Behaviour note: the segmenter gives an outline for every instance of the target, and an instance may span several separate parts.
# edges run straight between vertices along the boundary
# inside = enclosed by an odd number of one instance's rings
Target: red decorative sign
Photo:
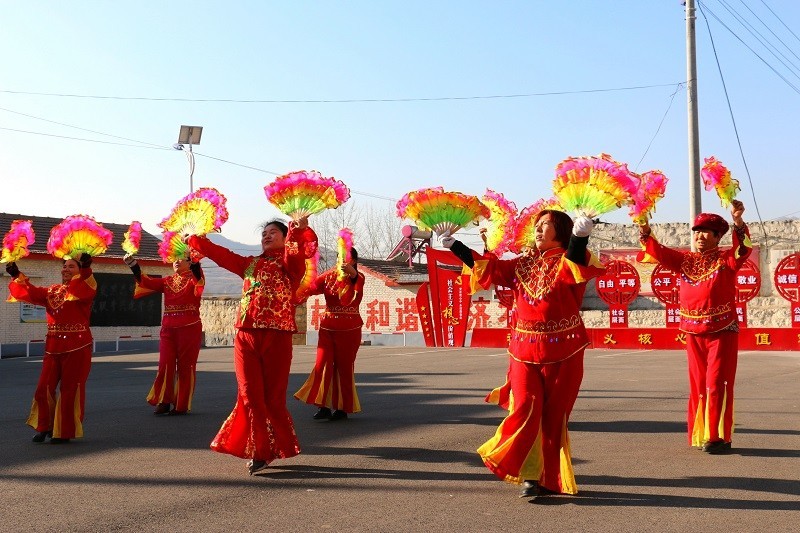
[[[469,281],[468,276],[460,274],[462,263],[452,252],[439,250],[428,247],[426,251],[431,293],[431,314],[434,325],[434,336],[437,346],[463,347],[465,343],[471,300],[468,289]]]
[[[427,347],[432,347],[436,346],[432,319],[430,311],[429,286],[429,282],[423,282],[419,288],[416,297],[417,308],[422,329],[424,341]]]
[[[618,260],[612,260],[605,264],[606,270],[604,274],[596,278],[595,283],[598,296],[609,305],[610,319],[610,328],[624,328],[628,326],[628,305],[638,296],[641,284],[637,270],[629,262]]]
[[[736,284],[736,292],[735,297],[738,322],[741,327],[747,327],[747,314],[746,303],[756,297],[759,293],[761,282],[761,277],[760,272],[756,264],[748,258],[737,273]]]
[[[800,253],[796,252],[781,260],[776,268],[774,275],[774,280],[775,286],[779,294],[785,299],[791,303],[791,325],[796,328],[800,326]]]
[[[680,276],[676,273],[660,264],[658,264],[652,272],[650,283],[654,296],[665,305],[666,328],[678,328],[680,323],[679,304],[680,284],[681,280]]]

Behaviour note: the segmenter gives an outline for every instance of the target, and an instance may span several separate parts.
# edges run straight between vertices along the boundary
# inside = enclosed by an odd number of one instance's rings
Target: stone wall
[[[790,254],[800,250],[800,220],[770,221],[763,223],[748,223],[752,242],[757,253],[762,282],[759,295],[747,304],[748,324],[755,327],[790,327],[790,305],[774,289],[773,274],[780,260]],[[640,248],[638,237],[638,227],[631,224],[597,224],[589,241],[592,251]],[[656,298],[639,296],[630,306],[629,325],[647,327],[664,327],[664,306]],[[689,223],[665,223],[661,224],[651,224],[654,236],[663,244],[670,247],[689,247],[691,240],[691,232]],[[585,299],[583,317],[587,327],[609,327],[609,317],[606,304],[596,296],[593,283],[590,282]],[[731,247],[731,232],[721,242],[722,247]]]
[[[238,312],[240,299],[236,297],[203,297],[200,312],[203,325],[204,346],[230,346],[234,345],[236,315]],[[303,305],[296,308],[296,320],[299,332],[293,336],[293,344],[305,345],[306,341],[306,307]]]

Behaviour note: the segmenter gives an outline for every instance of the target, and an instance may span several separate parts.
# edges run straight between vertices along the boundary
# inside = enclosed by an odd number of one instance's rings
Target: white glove
[[[124,263],[130,268],[132,268],[137,265],[137,261],[134,255],[132,254],[126,254],[123,258]]]
[[[590,218],[582,216],[575,219],[573,227],[573,234],[578,237],[588,237],[592,231],[594,224]]]
[[[440,239],[441,241],[442,246],[448,249],[452,247],[452,246],[456,240],[455,238],[451,236],[449,231],[446,231],[446,232],[442,234]]]

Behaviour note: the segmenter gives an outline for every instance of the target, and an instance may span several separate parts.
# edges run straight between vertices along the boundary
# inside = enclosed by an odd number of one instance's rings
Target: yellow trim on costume
[[[752,242],[750,239],[749,235],[745,234],[745,236],[741,244],[745,247],[751,250],[752,250],[753,246]],[[734,252],[735,256],[737,259],[742,257],[746,254],[742,253],[739,253],[742,246],[738,246]]]
[[[562,426],[560,453],[560,465],[561,487],[561,492],[567,494],[577,494],[578,490],[571,461],[571,452],[570,443],[567,425],[567,417],[564,415]]]
[[[37,401],[34,399],[32,403],[31,409],[26,424],[31,427],[38,431],[39,431],[38,427],[39,415],[39,410]]]
[[[599,258],[590,252],[589,259],[586,266],[580,265],[567,258],[565,253],[562,257],[562,261],[564,261],[572,274],[572,276],[577,283],[583,283],[587,282],[595,276],[591,275],[588,276],[584,275],[587,268],[594,268],[605,269],[604,265],[599,260]]]
[[[469,281],[469,294],[472,295],[484,288],[480,285],[480,281],[484,276],[489,264],[489,260],[479,259],[481,260],[475,260],[472,268],[468,267],[465,264],[462,268],[462,274],[470,276]]]
[[[699,402],[696,410],[691,442],[692,446],[699,447],[709,438],[705,435],[705,423],[703,405],[703,401]]]

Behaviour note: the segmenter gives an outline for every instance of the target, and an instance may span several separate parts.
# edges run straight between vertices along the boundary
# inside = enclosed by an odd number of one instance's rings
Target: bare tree
[[[353,232],[354,243],[359,252],[360,257],[370,259],[384,259],[402,237],[401,230],[404,222],[395,215],[393,208],[373,205],[368,203],[360,204],[352,199],[335,210],[328,210],[311,218],[311,224],[318,236],[321,250],[319,267],[320,271],[331,267],[336,259],[336,248],[339,231],[343,228],[348,228]]]

